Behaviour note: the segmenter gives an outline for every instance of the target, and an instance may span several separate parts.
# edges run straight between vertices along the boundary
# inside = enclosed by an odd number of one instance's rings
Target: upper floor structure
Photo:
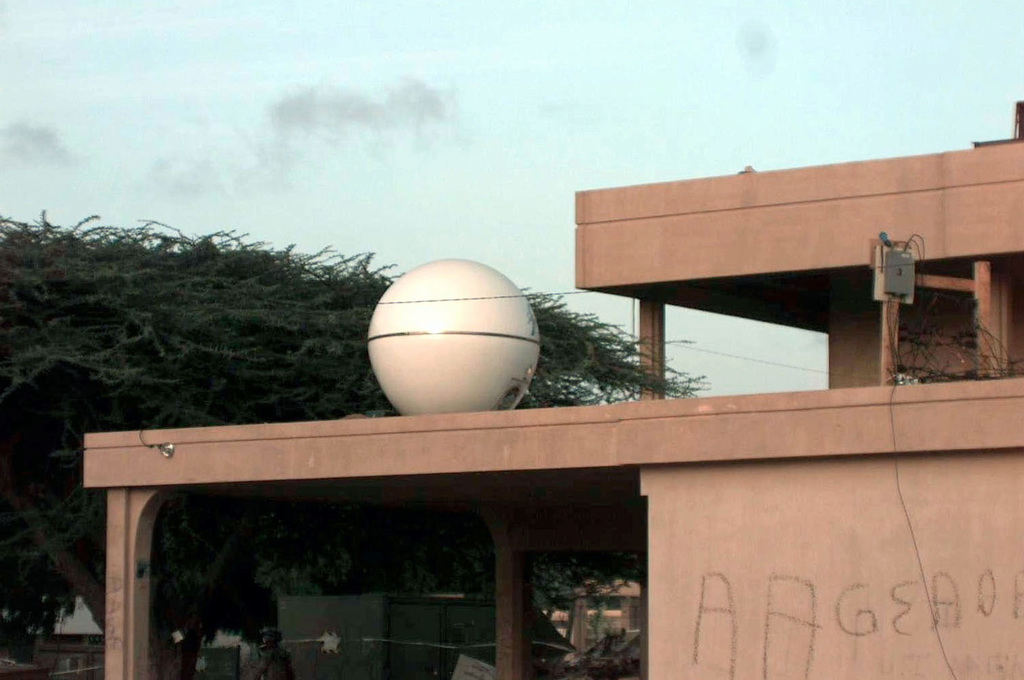
[[[926,381],[1011,376],[1024,352],[1024,143],[983,144],[965,151],[767,172],[745,171],[737,175],[579,192],[576,197],[576,281],[579,288],[638,298],[641,302],[641,334],[651,345],[652,361],[659,363],[663,354],[663,304],[676,305],[828,333],[830,387],[870,386],[899,380]],[[914,260],[914,295],[900,298],[875,291],[887,250],[903,251]]]

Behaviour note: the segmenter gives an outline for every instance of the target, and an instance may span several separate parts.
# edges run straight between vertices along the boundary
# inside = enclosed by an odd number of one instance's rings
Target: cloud
[[[272,129],[279,135],[289,138],[305,135],[339,141],[357,133],[368,132],[378,135],[392,133],[411,132],[417,136],[424,136],[430,129],[453,122],[455,115],[455,103],[452,95],[414,79],[407,79],[396,87],[377,97],[346,89],[309,87],[281,98],[270,106],[269,113]]]
[[[61,166],[73,165],[75,161],[73,154],[68,150],[56,129],[22,122],[17,122],[0,129],[0,158],[10,161],[26,164]]]
[[[411,138],[417,148],[421,150],[455,125],[457,109],[454,94],[413,79],[405,79],[391,89],[375,94],[340,88],[306,87],[282,96],[267,106],[267,125],[249,133],[238,132],[234,137],[208,140],[206,151],[190,157],[187,149],[177,156],[160,158],[151,167],[148,180],[163,191],[182,198],[194,198],[210,193],[246,194],[289,186],[292,173],[304,164],[316,145],[312,141],[339,147],[346,143],[368,143],[371,149],[378,150],[404,138]]]
[[[207,193],[221,191],[225,188],[223,170],[211,157],[190,159],[178,159],[160,158],[153,166],[150,174],[153,181],[173,196],[184,198],[194,198]]]
[[[736,38],[738,50],[746,66],[753,76],[764,76],[770,74],[774,69],[776,61],[776,41],[770,26],[757,22],[747,22],[738,30]]]
[[[194,199],[212,194],[237,196],[275,190],[289,185],[289,172],[294,165],[294,159],[290,151],[281,145],[264,140],[249,143],[240,137],[215,148],[208,148],[190,156],[183,153],[177,156],[160,158],[151,166],[148,177],[149,184],[177,198]]]

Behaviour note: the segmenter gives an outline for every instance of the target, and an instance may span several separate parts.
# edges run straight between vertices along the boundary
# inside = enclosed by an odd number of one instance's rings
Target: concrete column
[[[532,594],[528,581],[528,564],[516,524],[511,513],[489,511],[483,513],[495,543],[496,663],[498,680],[530,680],[533,676],[531,649]]]
[[[150,489],[117,488],[107,491],[106,576],[106,617],[104,629],[105,647],[104,680],[143,680],[148,677],[148,646],[150,603],[150,558],[153,528],[159,508],[164,499],[163,493]]]
[[[976,369],[979,375],[984,375],[991,371],[994,367],[993,349],[1001,344],[993,326],[992,303],[992,278],[990,262],[978,260],[973,263],[975,313],[974,317],[976,348]]]
[[[1005,307],[1005,321],[1002,334],[1007,350],[1006,360],[1017,360],[1024,356],[1024,256],[1017,255],[1011,258],[1009,265],[1005,271],[1005,284],[1003,288],[1003,303]]]
[[[828,338],[829,389],[853,387],[874,386],[881,384],[881,344],[879,303],[873,300],[869,293],[871,284],[867,273],[831,273],[831,281],[829,301]]]
[[[639,341],[641,353],[641,361],[648,372],[660,379],[664,379],[665,371],[665,306],[663,302],[641,299],[639,307]],[[642,395],[642,399],[661,399],[665,395],[647,389]]]
[[[648,680],[649,657],[648,650],[649,627],[648,614],[648,591],[646,583],[640,583],[640,595],[638,604],[640,612],[640,680]]]

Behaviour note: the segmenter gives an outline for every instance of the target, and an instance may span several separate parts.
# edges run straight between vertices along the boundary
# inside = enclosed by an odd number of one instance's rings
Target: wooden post
[[[641,360],[646,371],[659,380],[663,380],[665,375],[665,308],[664,303],[651,300],[641,299],[639,307],[639,340],[641,356]],[[645,390],[641,395],[641,399],[663,399],[665,393],[653,390]]]
[[[569,642],[581,651],[586,650],[588,622],[588,610],[586,597],[580,596],[574,600],[571,620],[573,624],[568,632]]]
[[[881,307],[879,373],[880,385],[889,385],[893,380],[893,376],[897,368],[899,324],[899,302],[894,299],[883,300]]]

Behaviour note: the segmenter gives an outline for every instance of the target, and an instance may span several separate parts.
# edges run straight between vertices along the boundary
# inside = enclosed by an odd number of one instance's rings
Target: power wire
[[[692,346],[691,341],[685,340],[670,340],[665,342],[666,345],[674,345],[692,351],[756,363],[790,369],[826,375],[830,375],[830,371],[817,369],[778,362],[713,350],[706,349]]]
[[[907,504],[903,493],[900,472],[900,458],[897,440],[894,410],[894,398],[900,383],[896,381],[892,387],[889,398],[888,408],[893,451],[893,460],[895,484],[898,498],[908,527],[921,579],[933,624],[933,628],[944,661],[950,676],[954,680],[958,679],[947,654],[939,627],[935,609],[928,586],[927,579],[919,544]]]
[[[575,289],[571,290],[548,292],[522,289],[519,293],[490,295],[428,298],[407,300],[381,301],[370,304],[355,304],[343,310],[323,310],[315,313],[328,314],[334,314],[355,309],[371,309],[381,305],[398,305],[481,301],[507,299],[529,298],[535,296],[554,298],[582,295],[611,295],[603,291]],[[254,307],[252,308],[234,308],[235,312],[264,311],[269,307]],[[898,268],[904,265],[880,265],[877,269]],[[923,253],[923,244],[920,251]],[[635,303],[636,298],[631,298]]]
[[[903,490],[900,472],[900,458],[895,418],[895,397],[897,389],[904,383],[903,377],[904,367],[901,363],[899,347],[900,329],[900,300],[890,298],[883,302],[888,333],[891,367],[893,374],[891,378],[893,382],[888,401],[888,409],[892,449],[894,478],[897,495],[910,535],[913,549],[936,638],[949,675],[954,680],[959,680],[949,659],[939,627],[939,622],[928,583],[919,543]],[[904,243],[904,251],[916,244],[918,248],[919,260],[924,260],[925,245],[924,238],[915,233]]]
[[[409,300],[383,301],[377,305],[399,305],[478,301],[527,298],[532,295],[537,295],[555,298],[575,295],[604,294],[599,291],[581,290],[574,290],[549,293],[524,291],[519,294],[511,294],[487,296],[432,298]],[[829,371],[762,359],[695,347],[691,346],[693,341],[686,339],[665,340],[665,345],[676,345],[692,351],[788,369],[830,375]],[[635,303],[635,297],[631,311],[631,324],[630,335],[636,338]],[[347,309],[370,309],[374,305],[356,305]],[[321,314],[337,314],[337,311],[323,310]],[[235,309],[236,312],[257,311],[264,311],[256,309],[252,310]]]
[[[323,310],[312,313],[327,315],[336,314],[357,309],[371,309],[379,305],[399,305],[462,302],[526,298],[535,295],[553,298],[581,295],[602,294],[602,291],[582,290],[577,289],[557,292],[531,292],[527,290],[514,294],[462,297],[443,297],[408,300],[385,301],[374,304],[357,304],[342,310]],[[764,365],[824,375],[845,376],[860,379],[865,376],[859,374],[822,370],[748,356],[696,347],[688,339],[666,340],[665,345],[675,345],[691,351]],[[890,345],[893,369],[901,369],[898,353],[899,323],[889,323]],[[919,260],[924,260],[925,254],[924,238],[918,234],[913,234],[905,241],[897,243],[905,250],[913,249],[917,251]],[[882,303],[887,305],[886,313],[893,322],[898,318],[898,305],[894,303]],[[236,308],[233,312],[243,314],[247,312],[266,311],[267,307],[250,309]],[[635,297],[631,317],[631,335],[635,336]],[[882,265],[878,268],[895,267],[901,265]],[[986,341],[991,343],[992,337],[986,337]]]
[[[384,305],[425,304],[429,303],[452,302],[460,302],[527,298],[532,294],[558,298],[571,295],[594,294],[600,294],[601,291],[577,290],[551,293],[533,293],[525,291],[518,294],[511,294],[484,296],[454,297],[426,299],[383,301],[377,303],[378,306]]]
[[[557,298],[567,296],[597,294],[607,294],[602,291],[592,290],[581,290],[577,289],[557,292],[531,291],[523,288],[520,293],[511,294],[459,297],[427,298],[423,299],[386,301],[377,303],[381,305],[404,304],[417,304],[490,300],[527,298],[532,295],[536,295]],[[905,244],[904,251],[910,247],[910,243],[920,239],[918,250],[922,255],[919,259],[923,259],[924,248],[923,243],[923,238],[916,234]],[[897,269],[906,266],[902,264],[881,264],[876,269],[883,270],[890,268]],[[357,305],[354,307],[369,307],[373,305]]]

